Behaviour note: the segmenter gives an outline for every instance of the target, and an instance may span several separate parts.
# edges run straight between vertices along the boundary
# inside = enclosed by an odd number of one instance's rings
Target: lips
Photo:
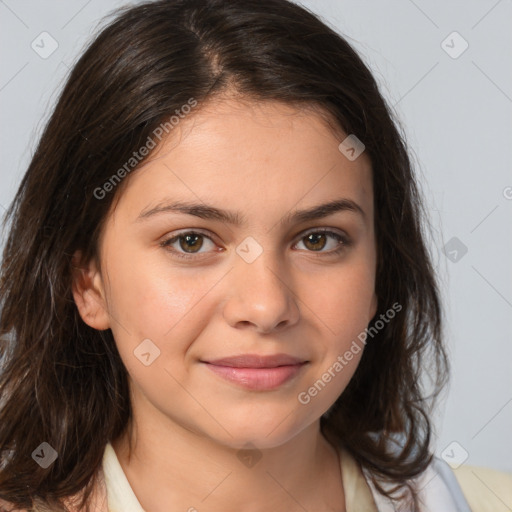
[[[236,356],[213,360],[205,362],[218,366],[222,366],[238,368],[275,368],[281,366],[287,366],[300,364],[306,362],[304,359],[285,354],[267,355],[262,355],[244,354]]]
[[[268,356],[247,354],[208,361],[202,361],[208,369],[223,379],[233,383],[244,388],[255,391],[269,391],[278,388],[299,374],[304,366],[310,361],[284,354],[280,354]]]

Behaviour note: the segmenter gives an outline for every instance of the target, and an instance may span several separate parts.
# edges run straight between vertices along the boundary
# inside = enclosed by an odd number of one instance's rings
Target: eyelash
[[[331,256],[338,255],[351,245],[351,240],[345,235],[326,229],[319,228],[305,233],[299,240],[300,241],[309,235],[322,233],[323,234],[330,235],[336,239],[339,244],[337,249],[327,252],[319,252],[317,253]],[[199,253],[193,254],[183,253],[169,247],[170,245],[187,235],[200,235],[210,240],[215,243],[210,236],[198,231],[185,231],[161,242],[160,245],[164,248],[172,253],[179,258],[188,259],[197,259],[201,257]],[[315,251],[306,251],[309,252],[315,253]]]

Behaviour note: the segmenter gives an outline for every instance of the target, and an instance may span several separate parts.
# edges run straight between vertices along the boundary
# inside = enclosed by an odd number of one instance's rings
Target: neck
[[[210,438],[191,431],[171,421],[164,423],[160,422],[140,421],[143,411],[134,411],[131,422],[125,433],[112,444],[125,474],[142,507],[147,511],[156,512],[172,510],[221,512],[257,512],[271,510],[299,511],[314,510],[344,512],[345,505],[338,454],[337,450],[320,433],[319,420],[286,442],[276,447],[263,449],[239,449],[221,444]]]

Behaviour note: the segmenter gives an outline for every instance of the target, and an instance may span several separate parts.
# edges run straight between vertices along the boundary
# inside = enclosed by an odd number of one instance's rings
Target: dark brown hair
[[[436,282],[426,243],[425,216],[405,140],[368,67],[345,40],[306,9],[285,0],[161,0],[123,9],[98,35],[72,69],[4,222],[9,227],[0,274],[0,369],[0,498],[27,509],[37,502],[63,511],[62,499],[83,491],[83,509],[95,484],[106,444],[122,434],[131,416],[127,375],[110,330],[98,331],[87,326],[80,317],[71,292],[71,256],[79,249],[87,260],[98,255],[98,239],[112,203],[122,187],[100,199],[95,194],[165,120],[193,97],[200,104],[231,88],[248,100],[270,100],[317,108],[333,118],[345,134],[355,134],[364,144],[373,168],[376,238],[378,254],[376,289],[380,304],[373,323],[396,302],[403,310],[368,342],[356,373],[345,390],[321,421],[322,432],[335,444],[344,446],[372,475],[378,490],[395,498],[406,491],[417,503],[411,479],[423,471],[430,461],[431,406],[446,380],[448,365],[441,332],[442,319]],[[48,442],[59,454],[49,469],[40,468],[30,456],[41,442]],[[430,394],[421,382],[425,371],[431,379]],[[399,448],[391,449],[390,439],[401,437]],[[388,482],[397,486],[392,491],[380,487]]]

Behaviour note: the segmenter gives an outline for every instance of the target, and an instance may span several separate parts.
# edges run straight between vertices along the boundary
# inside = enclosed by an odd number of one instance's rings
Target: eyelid
[[[313,228],[308,228],[300,232],[294,237],[297,241],[307,235],[311,233],[332,232],[347,239],[348,241],[349,237],[348,234],[344,231],[338,228],[328,227],[311,227]],[[213,241],[217,238],[215,234],[214,236],[210,231],[199,228],[185,228],[185,229],[177,231],[163,241],[167,241],[180,236],[187,234],[193,233],[197,234],[201,234]]]
[[[311,233],[333,233],[348,239],[348,234],[344,231],[338,228],[326,227],[319,227],[317,228],[309,228],[299,233],[299,239]]]
[[[201,235],[211,241],[215,245],[220,245],[215,242],[215,236],[206,232],[200,228],[189,228],[175,232],[170,236],[166,236],[163,240],[159,242],[160,247],[167,251],[177,258],[190,261],[194,260],[199,261],[211,255],[210,252],[222,252],[218,250],[219,249],[211,251],[195,253],[190,253],[182,252],[171,247],[171,244],[174,244],[181,237],[188,234],[194,234]]]
[[[186,229],[179,230],[175,232],[174,232],[165,239],[170,240],[174,238],[177,238],[184,235],[193,233],[196,234],[200,234],[213,240],[215,238],[216,238],[210,231],[199,228],[184,228]]]
[[[337,228],[322,227],[320,228],[310,228],[300,233],[297,241],[294,245],[299,242],[305,237],[309,234],[314,233],[324,233],[329,234],[337,238],[341,241],[340,246],[336,249],[330,251],[324,252],[318,252],[319,254],[332,255],[337,253],[344,248],[352,245],[352,240],[350,236],[344,231]],[[307,251],[313,253],[316,251]]]
[[[182,236],[190,234],[196,234],[201,235],[209,240],[216,245],[220,245],[215,241],[216,237],[212,234],[200,228],[188,228],[190,229],[185,229],[174,232],[170,235],[164,237],[160,244],[162,246],[170,245],[170,243],[173,243],[178,240]],[[205,254],[203,253],[195,253],[198,254]],[[190,255],[194,255],[191,252]],[[185,252],[181,254],[186,254]]]

